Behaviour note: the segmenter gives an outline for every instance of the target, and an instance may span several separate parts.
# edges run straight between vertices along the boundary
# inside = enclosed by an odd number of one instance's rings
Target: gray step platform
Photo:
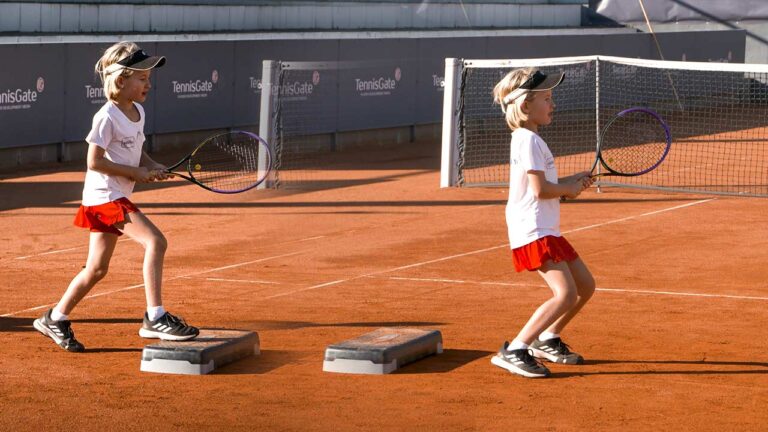
[[[381,328],[359,337],[328,346],[325,352],[325,358],[322,371],[331,372],[361,374],[388,374],[407,364],[428,356],[442,353],[442,334],[436,330],[426,330],[403,328]]]
[[[222,329],[201,329],[198,337],[189,341],[162,341],[144,347],[142,354],[140,371],[173,374],[199,375],[206,374],[229,363],[251,355],[258,355],[260,351],[259,338],[257,333],[250,331]]]

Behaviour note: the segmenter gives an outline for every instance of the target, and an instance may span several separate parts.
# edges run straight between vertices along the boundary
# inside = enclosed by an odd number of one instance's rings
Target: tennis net
[[[541,129],[541,135],[555,155],[560,176],[590,169],[594,158],[601,127],[620,111],[633,107],[649,108],[660,114],[670,127],[673,143],[668,157],[659,168],[643,176],[600,179],[600,185],[731,195],[768,196],[768,66],[756,65],[657,61],[598,56],[584,57],[516,60],[469,60],[447,59],[443,133],[442,186],[507,186],[509,175],[509,131],[499,107],[493,103],[491,93],[496,83],[510,70],[522,67],[537,67],[545,73],[564,72],[566,79],[552,94],[557,105],[553,123]]]
[[[363,180],[352,171],[385,163],[390,159],[397,157],[398,147],[415,141],[417,69],[413,61],[400,59],[310,62],[265,60],[263,64],[260,135],[269,141],[273,151],[274,166],[268,186],[277,187],[335,187]]]

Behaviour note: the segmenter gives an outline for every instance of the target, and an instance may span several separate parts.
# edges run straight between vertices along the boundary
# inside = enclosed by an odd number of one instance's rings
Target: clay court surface
[[[532,430],[767,430],[768,422],[768,360],[764,330],[768,325],[768,200],[623,191],[588,192],[562,206],[562,230],[594,273],[599,292],[562,336],[588,360],[584,366],[551,365],[551,379],[527,380],[490,365],[489,360],[505,339],[510,339],[549,292],[537,274],[513,272],[504,219],[506,188],[439,189],[438,149],[431,147],[401,154],[392,152],[361,169],[342,166],[324,172],[325,187],[250,192],[233,196],[215,195],[183,181],[139,186],[132,199],[166,234],[169,242],[163,286],[165,307],[197,326],[258,331],[263,355],[245,359],[205,376],[157,375],[138,371],[144,341],[137,334],[145,306],[141,275],[142,247],[126,238],[119,243],[108,275],[72,314],[73,328],[88,350],[82,354],[68,354],[32,328],[32,321],[57,300],[86,259],[88,233],[71,225],[81,194],[84,164],[70,164],[39,172],[3,174],[0,187],[0,430],[434,430],[504,430],[521,427]],[[446,351],[382,377],[322,373],[325,346],[387,325],[441,330]]]

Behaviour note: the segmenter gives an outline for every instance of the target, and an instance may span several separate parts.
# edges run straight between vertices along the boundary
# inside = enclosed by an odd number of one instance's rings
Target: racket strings
[[[669,146],[667,130],[657,118],[641,111],[629,113],[612,121],[605,130],[601,142],[601,157],[606,167],[617,173],[635,175],[646,172],[654,168],[665,156]]]
[[[259,152],[267,152],[266,147],[258,140],[245,133],[232,133],[215,136],[209,139],[193,154],[189,161],[188,170],[195,180],[205,186],[218,191],[233,192],[246,189],[263,180],[267,173],[268,164],[259,161],[269,156]]]

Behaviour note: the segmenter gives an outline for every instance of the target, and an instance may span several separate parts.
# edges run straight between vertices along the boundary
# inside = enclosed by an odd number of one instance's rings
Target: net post
[[[458,155],[458,127],[457,118],[458,114],[457,109],[461,80],[461,70],[463,62],[461,59],[453,58],[445,58],[444,88],[442,138],[441,168],[440,187],[443,188],[457,185],[458,181],[458,167],[457,163]]]
[[[275,116],[275,95],[273,91],[273,85],[277,80],[277,73],[279,65],[279,61],[269,60],[264,60],[262,70],[261,92],[259,126],[259,135],[267,142],[273,157],[273,165],[278,155],[275,154],[275,126],[273,121]],[[267,180],[261,184],[256,188],[261,189],[274,187],[275,179],[275,170],[269,173]],[[259,153],[258,170],[266,169],[266,155]]]

